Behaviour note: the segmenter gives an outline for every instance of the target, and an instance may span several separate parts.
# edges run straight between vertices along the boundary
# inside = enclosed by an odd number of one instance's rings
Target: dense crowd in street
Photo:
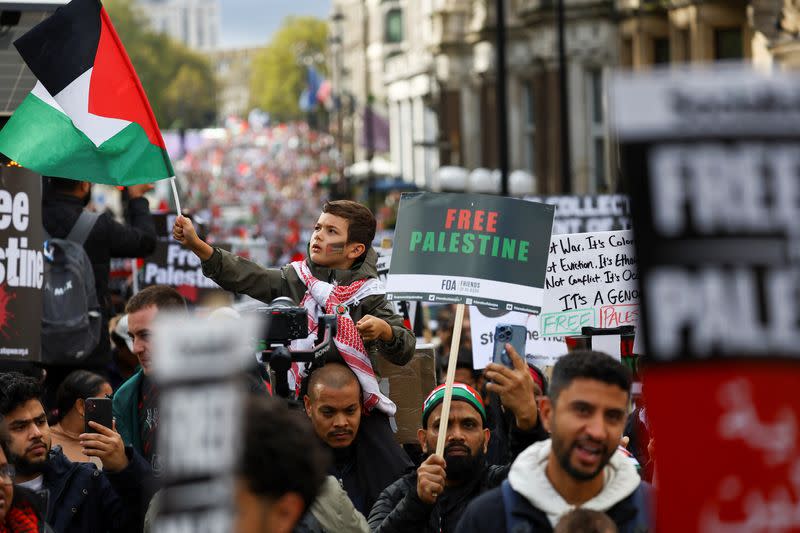
[[[493,363],[481,371],[472,370],[467,320],[459,353],[443,449],[436,453],[446,387],[447,357],[453,329],[453,306],[426,309],[426,334],[444,354],[435,375],[438,382],[419,406],[417,441],[398,443],[392,427],[397,404],[379,386],[378,359],[405,366],[414,358],[417,339],[386,299],[376,277],[375,218],[365,206],[351,201],[328,201],[321,180],[330,170],[329,139],[295,123],[208,144],[185,158],[189,207],[209,206],[210,232],[203,240],[188,217],[177,217],[171,237],[200,260],[204,274],[228,291],[268,303],[284,295],[309,311],[309,329],[315,336],[318,312],[337,312],[338,332],[334,342],[310,364],[292,367],[291,400],[277,395],[266,367],[255,364],[247,373],[247,403],[235,495],[237,531],[593,531],[648,531],[651,526],[653,456],[640,454],[650,443],[642,410],[629,414],[633,376],[626,366],[604,353],[580,351],[563,356],[549,373],[529,363],[508,344],[509,366]],[[158,284],[139,291],[127,301],[124,315],[111,316],[107,283],[109,257],[148,255],[156,238],[144,196],[150,186],[131,187],[123,223],[104,213],[90,226],[82,244],[93,268],[103,332],[88,357],[68,362],[55,346],[47,364],[5,363],[0,378],[0,413],[3,417],[0,462],[4,490],[0,505],[0,531],[156,531],[165,500],[158,432],[164,430],[159,403],[160,384],[153,362],[160,357],[151,339],[163,313],[176,312],[196,321],[212,310],[191,309],[175,288]],[[83,182],[49,177],[43,203],[43,224],[52,236],[64,238],[80,219],[92,187]],[[284,264],[270,269],[213,245],[236,236],[266,239],[270,264]],[[114,421],[105,427],[89,414],[108,397]],[[226,216],[227,208],[244,207],[247,215]],[[239,313],[229,308],[212,314],[235,319]]]

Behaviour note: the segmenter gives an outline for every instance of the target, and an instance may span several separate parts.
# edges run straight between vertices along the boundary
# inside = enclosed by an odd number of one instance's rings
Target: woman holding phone
[[[85,399],[95,397],[110,397],[113,392],[112,388],[106,379],[99,375],[85,370],[75,370],[66,377],[57,390],[56,399],[58,415],[56,419],[57,423],[51,426],[52,440],[53,446],[60,445],[64,453],[71,462],[92,462],[102,470],[102,462],[96,457],[90,457],[83,454],[80,442],[79,435],[84,433],[85,423]]]

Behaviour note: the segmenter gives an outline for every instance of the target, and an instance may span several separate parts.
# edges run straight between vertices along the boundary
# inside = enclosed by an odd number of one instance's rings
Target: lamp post
[[[499,165],[501,176],[501,196],[509,196],[509,161],[508,138],[508,110],[506,80],[507,75],[506,56],[505,0],[496,0],[496,58],[497,62],[496,83],[498,130],[498,141]]]
[[[336,108],[336,114],[337,132],[336,136],[337,152],[337,171],[338,175],[337,190],[337,196],[341,198],[347,198],[349,194],[349,185],[344,170],[343,129],[343,96],[344,94],[342,80],[342,56],[343,40],[342,23],[345,17],[338,6],[331,17],[335,33],[330,41],[334,48],[334,104]]]
[[[569,109],[568,92],[567,69],[565,34],[565,11],[564,0],[556,0],[558,45],[559,77],[559,88],[560,140],[561,148],[562,194],[570,194],[572,189],[572,176],[570,144]]]
[[[369,39],[369,0],[364,0],[362,7],[363,11],[362,30],[364,58],[364,84],[365,106],[363,120],[364,133],[366,142],[367,177],[367,184],[368,204],[373,213],[377,210],[377,195],[375,190],[375,179],[373,171],[373,162],[375,149],[374,138],[372,103],[373,98],[371,88],[371,82],[370,61],[368,50],[370,42]]]

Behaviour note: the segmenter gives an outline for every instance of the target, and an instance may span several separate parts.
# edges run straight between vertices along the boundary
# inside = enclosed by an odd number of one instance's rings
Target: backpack
[[[43,364],[78,365],[92,353],[99,343],[102,322],[102,318],[96,292],[93,267],[83,245],[100,215],[83,211],[70,232],[65,239],[52,238],[45,232],[44,255],[45,259],[41,345]]]

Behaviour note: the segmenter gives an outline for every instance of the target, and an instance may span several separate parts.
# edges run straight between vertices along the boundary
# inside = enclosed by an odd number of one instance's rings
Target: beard
[[[553,437],[552,442],[552,448],[561,467],[564,471],[574,479],[578,481],[588,481],[594,479],[605,467],[608,463],[616,448],[609,451],[606,446],[601,443],[595,443],[602,446],[600,453],[601,458],[596,469],[589,472],[577,469],[572,464],[570,458],[573,450],[577,447],[580,440],[588,440],[586,439],[580,439],[572,442],[569,446],[565,447],[563,442]]]
[[[480,470],[484,464],[485,460],[485,454],[481,445],[477,452],[473,455],[467,446],[462,444],[453,444],[445,448],[444,452],[444,456],[446,463],[446,475],[448,480],[460,482],[466,481],[473,478]],[[448,454],[448,451],[456,448],[465,450],[468,454],[461,456],[452,456]]]
[[[16,472],[24,476],[38,475],[44,472],[48,465],[50,460],[49,453],[49,449],[47,454],[44,459],[45,460],[35,462],[29,461],[26,457],[12,453],[10,453],[9,462],[14,464]]]

